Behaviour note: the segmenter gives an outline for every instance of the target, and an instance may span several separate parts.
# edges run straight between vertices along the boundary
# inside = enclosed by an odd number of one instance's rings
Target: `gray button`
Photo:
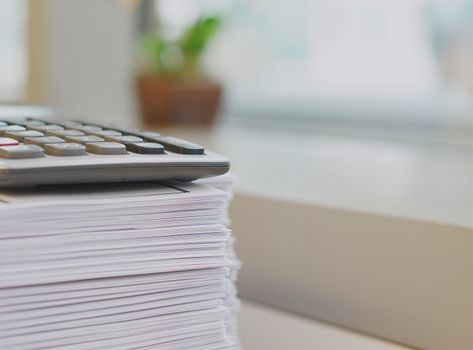
[[[15,121],[16,124],[23,126],[27,128],[33,127],[34,126],[45,125],[45,123],[39,120],[25,120],[21,121]]]
[[[70,129],[82,131],[86,133],[88,133],[92,131],[98,131],[102,130],[102,128],[98,126],[88,125],[78,125],[74,126],[71,126]]]
[[[10,131],[23,131],[27,130],[22,126],[18,125],[9,125],[5,126],[0,126],[0,136],[4,135],[5,132]]]
[[[86,135],[84,136],[68,136],[64,139],[66,139],[66,141],[75,143],[84,144],[91,142],[102,142],[105,140],[104,139],[97,136],[90,135]]]
[[[145,137],[146,141],[159,143],[163,145],[166,150],[176,153],[187,154],[195,154],[197,155],[205,153],[204,148],[202,146],[183,140],[173,137],[161,136],[163,137]]]
[[[75,129],[76,127],[80,127],[84,124],[78,122],[72,121],[61,121],[60,123],[64,128],[71,129]]]
[[[42,146],[46,144],[55,143],[62,143],[66,142],[62,139],[58,137],[54,136],[46,136],[44,137],[35,137],[33,138],[27,137],[24,139],[24,143],[27,144],[32,144],[40,146]]]
[[[140,131],[140,129],[134,128],[121,128],[113,126],[109,126],[108,128],[122,133],[122,134],[126,134],[140,137],[142,135],[139,135]]]
[[[161,144],[155,143],[142,142],[140,143],[127,143],[126,146],[127,150],[131,152],[142,154],[165,154],[165,152],[164,148]]]
[[[143,142],[143,140],[142,138],[130,135],[125,135],[121,136],[106,136],[105,139],[106,141],[124,143],[139,142]]]
[[[45,135],[41,132],[33,130],[27,130],[25,131],[6,131],[4,134],[5,137],[9,137],[18,140],[19,142],[23,142],[26,137],[32,138],[37,137],[41,137]]]
[[[74,143],[56,143],[54,144],[46,144],[44,147],[44,152],[50,155],[61,156],[81,156],[86,155],[86,149],[83,145]]]
[[[49,130],[48,132],[47,130],[47,135],[50,136],[64,137],[69,136],[80,136],[84,135],[84,133],[80,131],[76,130]]]
[[[45,132],[52,130],[62,130],[64,129],[62,126],[53,124],[48,124],[50,125],[41,125],[33,126],[29,127],[29,129],[38,131]]]
[[[15,146],[4,146],[0,147],[0,157],[3,158],[15,159],[30,158],[37,158],[43,156],[43,151],[40,146],[32,145],[19,145]]]
[[[87,143],[86,146],[87,152],[103,155],[121,155],[126,154],[126,149],[125,145],[119,143],[111,142],[98,142],[96,143]]]
[[[145,132],[141,132],[141,136],[146,137],[144,138],[149,137],[158,137],[162,135],[158,132],[144,131]]]
[[[97,136],[101,137],[114,136],[118,136],[123,135],[119,132],[114,130],[88,130],[87,132],[88,134]]]

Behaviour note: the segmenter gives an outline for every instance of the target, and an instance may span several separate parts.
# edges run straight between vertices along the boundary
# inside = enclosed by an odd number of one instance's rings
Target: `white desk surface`
[[[318,132],[287,132],[247,127],[221,125],[211,129],[175,128],[163,131],[201,144],[215,151],[229,156],[232,162],[232,170],[237,176],[236,191],[243,193],[351,210],[471,227],[473,223],[473,166],[471,149],[465,144],[449,144],[441,146],[427,142],[405,142],[349,136],[332,136]]]
[[[410,348],[367,336],[310,319],[286,312],[274,309],[249,301],[243,301],[239,317],[240,339],[245,350],[413,350]]]

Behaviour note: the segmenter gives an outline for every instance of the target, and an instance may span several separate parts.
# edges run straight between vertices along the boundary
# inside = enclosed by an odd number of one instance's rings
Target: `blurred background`
[[[140,46],[144,33],[157,33],[160,38],[172,40],[182,35],[199,17],[216,16],[220,23],[200,54],[199,59],[205,76],[222,85],[224,92],[219,118],[303,130],[317,125],[355,128],[359,131],[382,132],[392,127],[410,129],[414,128],[435,129],[436,135],[455,128],[464,132],[470,139],[472,88],[472,2],[467,0],[425,0],[386,2],[373,0],[351,1],[298,0],[293,2],[256,0],[142,1],[123,0],[111,1],[42,1],[40,5],[30,1],[2,0],[0,49],[2,81],[0,87],[0,101],[33,101],[50,105],[68,113],[89,115],[106,120],[133,123],[138,122],[140,106],[135,91],[135,80],[144,67]],[[168,60],[175,61],[175,57],[167,53]]]
[[[291,0],[41,0],[0,0],[0,103],[36,103],[51,106],[66,118],[78,117],[104,123],[139,125],[192,140],[230,156],[237,181],[232,216],[243,266],[239,288],[243,297],[417,348],[464,350],[471,344],[473,187],[472,179],[473,115],[473,4],[472,0]],[[260,344],[244,308],[244,341]]]

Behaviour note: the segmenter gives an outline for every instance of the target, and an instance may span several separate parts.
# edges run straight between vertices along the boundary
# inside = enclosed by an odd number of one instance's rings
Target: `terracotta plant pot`
[[[136,79],[136,86],[142,118],[145,123],[151,125],[171,125],[194,124],[208,125],[213,123],[217,115],[220,103],[222,93],[222,89],[221,85],[208,81],[186,82],[154,76],[141,76]]]

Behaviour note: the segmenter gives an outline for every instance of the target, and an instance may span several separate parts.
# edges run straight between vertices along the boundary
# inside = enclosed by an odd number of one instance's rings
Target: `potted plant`
[[[174,40],[169,40],[154,34],[148,34],[143,37],[140,44],[140,55],[142,64],[141,71],[136,80],[136,85],[140,109],[145,123],[150,124],[168,125],[173,124],[211,124],[217,115],[222,93],[222,86],[204,75],[201,68],[201,58],[209,42],[214,36],[220,26],[220,19],[216,17],[201,17],[186,29],[181,36]]]

